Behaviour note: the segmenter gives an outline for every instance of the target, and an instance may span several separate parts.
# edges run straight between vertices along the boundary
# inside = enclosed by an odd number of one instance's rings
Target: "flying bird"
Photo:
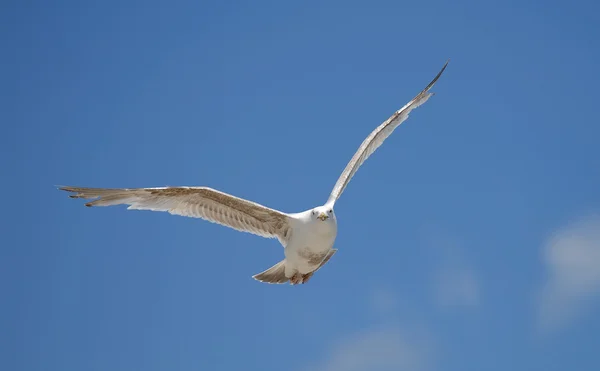
[[[129,205],[127,209],[163,211],[176,215],[199,218],[245,232],[268,238],[277,238],[283,247],[285,258],[270,268],[252,277],[258,281],[274,284],[289,283],[293,285],[307,283],[314,273],[326,264],[337,251],[333,246],[337,235],[337,219],[333,207],[351,179],[362,164],[409,115],[411,111],[426,102],[434,93],[429,92],[446,68],[449,61],[447,61],[435,77],[419,94],[370,133],[360,146],[338,179],[325,204],[299,213],[286,213],[207,187],[112,188],[91,188],[64,186],[58,188],[71,193],[70,198],[96,199],[85,204],[90,207],[95,206]]]

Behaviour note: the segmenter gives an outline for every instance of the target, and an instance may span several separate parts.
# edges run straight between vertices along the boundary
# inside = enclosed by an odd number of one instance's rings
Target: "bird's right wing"
[[[199,218],[230,227],[239,231],[247,232],[267,238],[278,238],[284,246],[290,236],[291,230],[288,220],[289,216],[284,213],[247,200],[242,199],[207,187],[171,187],[127,189],[87,188],[65,186],[58,188],[72,193],[71,198],[97,199],[84,205],[89,206],[109,206],[123,204],[129,205],[128,209],[164,211],[177,215]]]
[[[410,112],[427,101],[433,93],[429,93],[430,90],[445,70],[449,61],[446,61],[443,67],[433,80],[416,96],[408,103],[375,129],[363,142],[358,149],[338,179],[331,193],[327,203],[332,205],[338,199],[355,173],[364,162],[391,134],[398,126],[408,118]]]

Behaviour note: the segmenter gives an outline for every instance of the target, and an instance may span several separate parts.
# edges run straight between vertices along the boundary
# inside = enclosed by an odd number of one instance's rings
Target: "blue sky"
[[[550,2],[247,1],[148,2],[108,1],[3,2],[0,18],[2,48],[1,93],[3,204],[0,255],[0,370],[288,370],[292,371],[477,370],[600,370],[600,155],[598,113],[599,6],[594,1]],[[264,285],[250,278],[283,258],[279,243],[201,221],[159,213],[127,211],[122,207],[89,209],[52,187],[57,184],[106,187],[205,185],[291,213],[322,205],[345,165],[366,135],[428,83],[448,57],[452,62],[434,89],[436,95],[416,111],[360,169],[336,205],[339,228],[336,257],[306,285],[296,287]]]

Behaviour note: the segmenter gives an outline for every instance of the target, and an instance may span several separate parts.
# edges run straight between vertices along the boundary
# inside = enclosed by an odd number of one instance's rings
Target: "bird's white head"
[[[317,207],[311,210],[311,219],[316,220],[323,221],[321,222],[329,221],[331,222],[336,220],[335,214],[333,209],[334,208],[328,205],[324,205],[324,206]]]

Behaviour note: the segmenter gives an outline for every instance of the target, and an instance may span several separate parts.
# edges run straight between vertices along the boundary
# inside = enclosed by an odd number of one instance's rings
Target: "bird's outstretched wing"
[[[385,140],[398,126],[408,118],[410,112],[427,101],[433,94],[428,92],[446,69],[449,59],[434,79],[415,97],[408,103],[375,129],[362,143],[346,167],[337,181],[332,191],[328,200],[328,204],[333,204],[338,199],[357,170],[364,162]]]
[[[70,198],[97,199],[84,204],[88,206],[109,206],[122,204],[129,205],[128,209],[160,211],[165,211],[175,215],[200,218],[241,231],[247,232],[268,238],[278,238],[284,246],[288,239],[291,231],[288,221],[288,215],[282,212],[268,208],[262,205],[246,200],[206,187],[169,187],[125,189],[87,188],[64,186],[59,189],[73,193]]]

